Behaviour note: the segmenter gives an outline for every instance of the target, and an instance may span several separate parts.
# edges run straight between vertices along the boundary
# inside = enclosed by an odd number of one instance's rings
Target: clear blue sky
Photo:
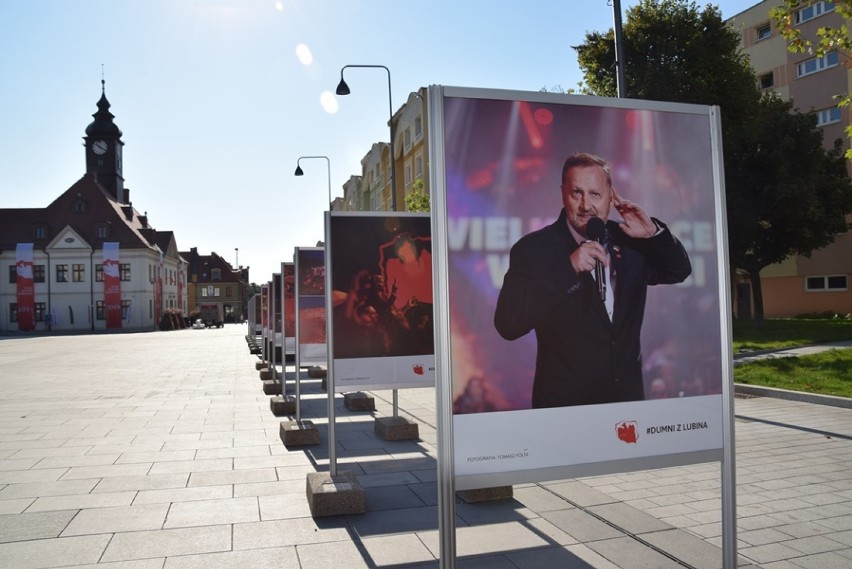
[[[156,230],[174,230],[180,250],[196,246],[202,254],[215,251],[234,264],[238,247],[240,265],[249,265],[252,282],[267,282],[283,261],[291,261],[294,246],[312,246],[323,237],[322,211],[329,199],[325,160],[302,161],[305,177],[292,176],[299,156],[324,155],[330,158],[332,196],[342,196],[342,183],[360,172],[360,161],[374,142],[389,140],[387,74],[381,69],[349,69],[345,76],[353,94],[336,98],[336,113],[322,107],[321,94],[334,92],[343,64],[381,64],[390,68],[394,112],[406,101],[409,92],[431,84],[538,91],[543,87],[575,88],[581,78],[574,50],[588,32],[612,28],[612,8],[605,0],[497,2],[482,0],[436,0],[428,3],[375,0],[1,0],[0,11],[0,208],[45,207],[85,173],[83,137],[100,96],[102,66],[115,123],[123,130],[125,182],[137,211],[146,212]],[[716,2],[726,19],[755,4],[756,0],[723,0]],[[623,10],[636,2],[624,0]],[[298,54],[310,52],[310,62]]]

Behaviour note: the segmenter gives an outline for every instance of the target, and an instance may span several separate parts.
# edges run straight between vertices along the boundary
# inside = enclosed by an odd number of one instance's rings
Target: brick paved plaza
[[[104,569],[274,568],[279,569],[438,567],[434,389],[400,390],[400,414],[419,424],[420,441],[384,441],[373,434],[374,418],[391,415],[390,392],[375,392],[376,412],[351,412],[336,398],[339,466],[355,473],[366,492],[366,514],[312,519],[305,495],[307,473],[327,470],[326,399],[318,380],[302,380],[302,415],[319,425],[322,445],[289,450],[279,441],[279,418],[273,415],[244,338],[245,326],[227,325],[222,329],[126,334],[46,337],[0,337],[0,567],[14,569],[61,567]],[[456,505],[458,567],[492,569],[722,567],[719,463],[685,467],[515,486],[511,501]],[[764,397],[736,399],[738,534],[741,566],[781,569],[852,567],[852,410]]]

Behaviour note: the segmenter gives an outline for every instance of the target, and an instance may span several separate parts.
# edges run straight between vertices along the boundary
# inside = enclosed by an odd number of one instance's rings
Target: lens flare
[[[306,44],[302,43],[297,45],[295,51],[296,55],[299,60],[303,65],[308,66],[313,63],[313,56],[309,47]]]
[[[338,111],[339,107],[337,100],[334,94],[329,91],[324,91],[320,96],[320,102],[324,110],[329,114],[334,114]]]

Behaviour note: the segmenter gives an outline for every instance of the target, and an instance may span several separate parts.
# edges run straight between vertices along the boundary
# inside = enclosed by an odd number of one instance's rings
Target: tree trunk
[[[754,318],[755,322],[762,323],[764,319],[764,310],[760,274],[760,269],[748,269],[748,271],[752,287],[752,294],[754,313]]]

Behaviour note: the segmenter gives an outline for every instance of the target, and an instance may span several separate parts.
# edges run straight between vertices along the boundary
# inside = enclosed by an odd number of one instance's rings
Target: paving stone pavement
[[[391,392],[374,392],[375,412],[351,412],[336,397],[338,469],[355,471],[368,497],[366,514],[312,519],[306,500],[306,474],[328,469],[326,398],[318,381],[301,377],[302,415],[318,425],[324,444],[287,451],[278,437],[280,418],[273,416],[240,324],[221,329],[49,337],[0,337],[0,568],[151,569],[206,569],[421,568],[438,566],[435,404],[434,389],[399,390],[400,415],[419,423],[420,441],[383,441],[374,436],[374,419],[391,415]],[[457,566],[464,569],[615,568],[721,568],[720,464],[710,464],[514,486],[512,500],[475,504],[457,503]],[[852,567],[852,409],[765,397],[736,399],[737,512],[739,566],[784,569]]]

